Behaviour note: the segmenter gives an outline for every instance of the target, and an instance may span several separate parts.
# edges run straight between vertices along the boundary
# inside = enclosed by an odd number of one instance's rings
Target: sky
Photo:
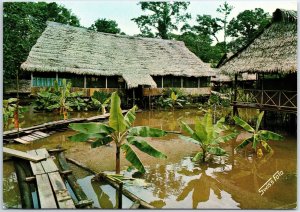
[[[91,26],[97,18],[104,18],[114,20],[118,23],[120,29],[128,35],[132,35],[139,34],[140,32],[136,24],[131,19],[144,14],[139,5],[137,5],[138,1],[132,0],[127,0],[123,1],[113,0],[107,1],[101,0],[87,1],[89,0],[81,1],[62,0],[56,2],[63,5],[67,8],[72,10],[72,11],[80,20],[80,25],[87,27]],[[297,10],[297,0],[228,0],[227,2],[234,7],[229,19],[237,16],[241,12],[247,9],[254,9],[260,7],[271,14],[278,8],[293,10]],[[218,17],[219,15],[216,11],[219,5],[223,4],[224,1],[218,0],[192,0],[188,8],[187,12],[191,13],[192,19],[189,21],[191,25],[195,24],[195,20],[196,16],[205,14],[212,15],[212,17]],[[222,36],[220,33],[218,37]]]

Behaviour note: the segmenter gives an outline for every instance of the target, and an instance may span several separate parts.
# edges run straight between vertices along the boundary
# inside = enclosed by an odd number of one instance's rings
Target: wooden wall
[[[185,94],[194,96],[201,95],[210,95],[211,91],[211,87],[204,87],[200,88],[180,88]],[[143,88],[143,96],[157,96],[162,95],[163,91],[164,88]]]

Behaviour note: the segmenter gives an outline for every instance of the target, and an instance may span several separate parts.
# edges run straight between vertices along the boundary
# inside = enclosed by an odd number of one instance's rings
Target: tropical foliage
[[[273,150],[272,149],[267,142],[270,140],[277,140],[275,141],[283,140],[283,136],[273,132],[265,130],[259,130],[260,126],[264,114],[263,110],[258,116],[256,125],[255,129],[252,127],[246,122],[240,118],[236,116],[234,117],[235,123],[251,134],[251,137],[248,138],[242,141],[236,148],[237,150],[245,147],[249,144],[252,143],[252,147],[258,155],[262,156],[262,151],[261,147],[263,147],[267,152],[271,152]]]
[[[95,109],[99,111],[101,110],[103,115],[104,114],[106,113],[106,108],[110,107],[109,106],[109,103],[111,94],[109,93],[99,91],[95,91],[93,94],[93,96],[91,98],[90,108]]]
[[[64,119],[68,119],[67,118],[68,111],[73,111],[73,109],[75,109],[79,111],[82,110],[87,110],[87,103],[81,98],[83,94],[82,92],[71,92],[71,88],[72,86],[71,82],[67,82],[65,78],[62,81],[62,86],[58,86],[57,80],[56,82],[55,80],[54,87],[50,88],[46,88],[37,93],[37,98],[34,102],[33,104],[35,109],[38,110],[55,111],[53,110],[59,111],[60,114],[64,116]]]
[[[15,122],[19,120],[15,120],[15,115],[17,111],[18,113],[18,118],[22,118],[22,114],[25,110],[26,109],[21,106],[17,106],[17,103],[18,99],[16,98],[10,98],[6,100],[3,100],[3,125],[4,129],[8,127],[11,122],[15,123]]]
[[[184,122],[180,120],[181,127],[190,137],[180,135],[179,137],[184,140],[190,142],[200,145],[202,151],[197,153],[194,157],[192,161],[197,161],[202,160],[204,163],[206,158],[209,155],[214,155],[221,156],[226,154],[226,151],[220,147],[220,144],[228,141],[236,137],[239,134],[235,131],[225,135],[220,134],[229,129],[225,124],[225,118],[221,118],[216,124],[213,124],[213,120],[212,115],[210,109],[202,119],[196,118],[195,121],[195,126],[193,130],[189,125]]]
[[[163,96],[160,96],[155,102],[156,105],[160,108],[161,108],[165,109],[170,108],[174,109],[177,105],[178,106],[182,108],[186,105],[190,104],[190,103],[187,97],[181,91],[181,90],[174,88],[170,88],[163,91]]]
[[[99,32],[109,33],[114,34],[120,34],[121,32],[120,28],[118,28],[118,26],[117,22],[113,20],[109,20],[104,18],[105,19],[97,19],[94,24],[93,23],[89,29]]]
[[[148,127],[146,126],[140,126],[132,127],[136,117],[135,114],[137,107],[135,106],[127,112],[124,117],[120,106],[121,104],[120,98],[116,92],[113,92],[111,98],[111,104],[110,111],[109,124],[108,125],[101,123],[78,123],[70,124],[70,128],[80,133],[70,137],[70,140],[76,142],[85,142],[90,139],[94,140],[91,145],[92,148],[99,147],[107,144],[111,142],[114,142],[116,146],[116,173],[119,174],[120,172],[120,150],[122,150],[127,160],[139,171],[143,173],[146,171],[143,164],[140,160],[138,156],[132,147],[134,146],[141,151],[150,155],[154,157],[161,158],[166,158],[166,155],[157,150],[145,141],[144,142],[143,138],[148,137],[160,137],[166,135],[166,132],[162,130]]]

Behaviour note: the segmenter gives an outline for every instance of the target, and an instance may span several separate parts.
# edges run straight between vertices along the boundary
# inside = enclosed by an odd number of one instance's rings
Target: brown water
[[[156,159],[138,152],[140,158],[146,167],[147,173],[142,177],[150,185],[142,186],[125,184],[126,188],[154,206],[160,208],[225,208],[229,209],[238,208],[268,209],[273,208],[295,208],[297,199],[297,179],[296,175],[297,155],[297,139],[282,132],[285,137],[284,142],[269,142],[275,152],[271,155],[266,155],[259,160],[249,149],[234,153],[234,148],[246,134],[242,133],[237,139],[224,145],[229,156],[215,157],[210,162],[203,164],[195,163],[190,160],[200,149],[198,145],[183,141],[174,134],[158,139],[148,139],[149,143],[166,154],[169,157],[165,160]],[[35,141],[27,146],[16,144],[7,145],[7,147],[24,150],[46,147],[53,148],[59,145],[68,149],[66,155],[83,163],[97,171],[113,171],[115,166],[114,159],[115,150],[113,145],[92,149],[88,143],[73,143],[68,141],[67,136],[74,134],[73,130],[60,133],[57,133],[47,138]],[[179,131],[177,119],[181,118],[192,125],[195,117],[204,115],[197,110],[179,110],[173,112],[163,111],[159,112],[155,111],[138,113],[135,125],[148,125],[166,130]],[[97,207],[115,207],[115,192],[109,185],[93,185],[89,176],[79,176],[79,180],[86,189],[90,198],[97,200]],[[12,201],[9,195],[15,196],[19,198],[12,165],[4,162],[4,183],[4,192],[4,204],[8,207],[17,207],[21,204],[16,200]],[[282,171],[283,175],[261,196],[258,189],[266,183],[277,171]],[[123,156],[121,165],[125,171],[129,164]],[[134,173],[123,171],[128,176]],[[127,202],[124,207],[128,207],[131,202]]]

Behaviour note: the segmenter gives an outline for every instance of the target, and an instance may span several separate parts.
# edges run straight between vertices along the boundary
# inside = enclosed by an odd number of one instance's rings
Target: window
[[[61,86],[62,86],[62,80],[65,79],[66,79],[67,83],[70,82],[72,83],[72,87],[78,87],[83,88],[84,86],[84,75],[79,75],[67,73],[58,73],[58,85]]]
[[[162,76],[152,76],[153,80],[156,82],[157,86],[157,88],[161,88],[162,86]]]
[[[106,77],[104,76],[86,76],[86,87],[89,88],[105,88],[106,86]]]
[[[201,77],[200,80],[200,87],[210,87],[210,77]]]
[[[186,88],[198,88],[198,78],[194,77],[184,77],[183,80],[183,87]]]
[[[37,73],[33,73],[33,80],[32,85],[36,87],[49,87],[54,86],[54,82],[56,79],[56,73],[52,72],[35,72]]]

